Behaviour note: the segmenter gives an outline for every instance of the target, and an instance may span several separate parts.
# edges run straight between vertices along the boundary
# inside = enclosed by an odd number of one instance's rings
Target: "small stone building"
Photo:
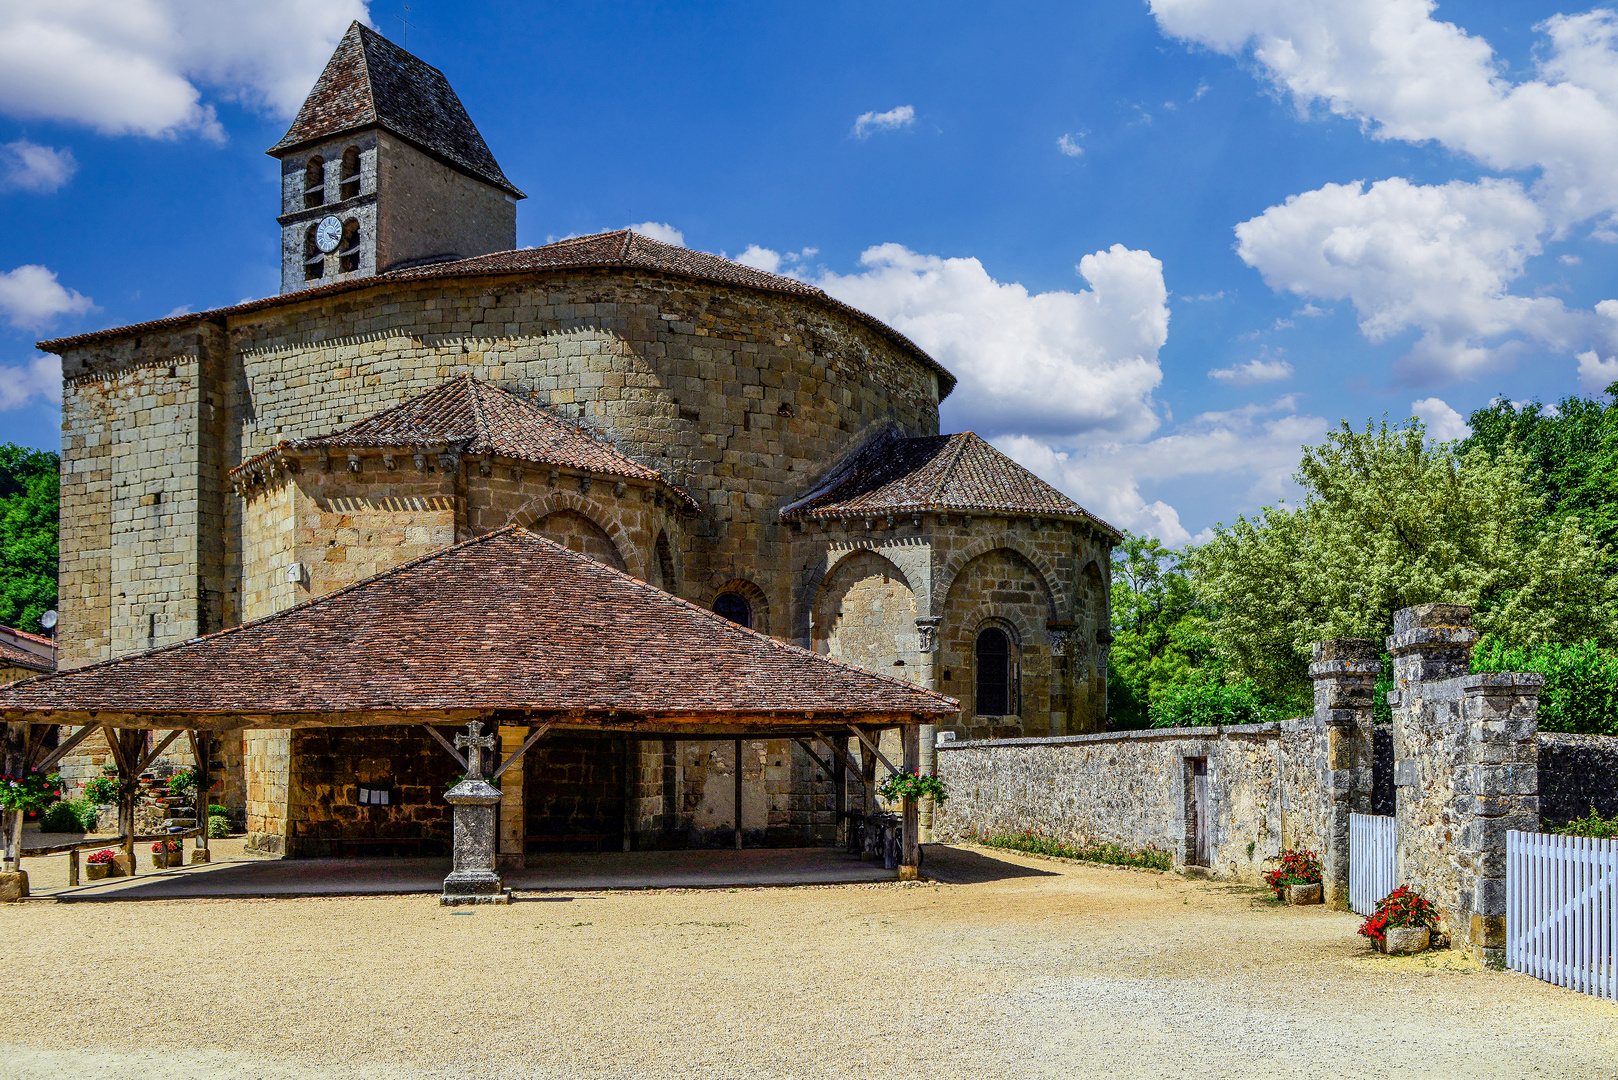
[[[0,626],[0,685],[56,670],[55,655],[55,642],[50,639],[5,626]]]
[[[516,524],[760,632],[960,699],[962,736],[1063,735],[1104,729],[1110,552],[1121,534],[972,434],[940,434],[938,410],[955,379],[904,335],[807,284],[621,230],[515,251],[515,190],[506,179],[442,75],[356,23],[273,155],[283,166],[283,293],[272,298],[42,343],[64,363],[60,593],[62,668],[76,667],[190,639],[284,609],[450,544]],[[268,850],[298,850],[283,824],[302,795],[275,765],[298,751],[285,736],[257,729],[220,736],[218,793]],[[663,766],[679,779],[682,842],[708,843],[731,828],[733,760],[729,744],[678,743]],[[796,747],[757,745],[742,764],[761,842],[801,842],[812,814]],[[553,761],[552,783],[584,783],[617,767],[581,748]],[[609,836],[622,829],[583,810],[574,832]]]

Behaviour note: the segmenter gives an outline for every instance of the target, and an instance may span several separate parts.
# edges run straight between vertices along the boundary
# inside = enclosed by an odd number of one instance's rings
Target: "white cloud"
[[[1161,262],[1148,253],[1119,246],[1084,256],[1077,268],[1091,288],[1077,292],[1055,291],[1031,294],[1021,284],[996,282],[976,259],[920,255],[894,243],[870,248],[861,257],[862,272],[845,276],[827,272],[814,281],[831,295],[876,316],[912,338],[956,375],[960,384],[944,405],[949,424],[994,433],[1060,433],[1072,437],[1092,432],[1131,438],[1143,436],[1158,426],[1150,395],[1163,379],[1157,355],[1167,338],[1169,312]]]
[[[1557,298],[1510,295],[1509,284],[1522,275],[1527,258],[1540,253],[1545,220],[1538,206],[1515,181],[1496,179],[1417,186],[1399,177],[1372,183],[1333,184],[1296,196],[1235,228],[1240,258],[1260,271],[1270,287],[1324,300],[1350,299],[1356,309],[1362,334],[1377,343],[1414,328],[1422,336],[1399,366],[1405,379],[1415,382],[1474,376],[1505,365],[1527,340],[1555,349],[1568,349],[1590,327],[1589,313],[1569,311]]]
[[[1295,399],[1289,395],[1267,404],[1257,404],[1230,411],[1203,413],[1172,433],[1143,442],[1115,442],[1070,449],[1052,441],[1018,435],[997,438],[994,445],[1116,526],[1158,537],[1171,546],[1207,540],[1208,528],[1193,536],[1184,526],[1175,508],[1161,500],[1146,500],[1140,485],[1194,476],[1239,485],[1236,498],[1243,512],[1280,501],[1293,492],[1293,480],[1303,444],[1320,442],[1327,426],[1323,417],[1298,414]]]
[[[1535,26],[1549,41],[1536,60],[1532,77],[1513,83],[1488,43],[1447,22],[1434,21],[1432,0],[1346,0],[1336,3],[1297,3],[1293,0],[1150,0],[1163,31],[1233,56],[1248,52],[1278,88],[1289,93],[1302,113],[1319,103],[1336,114],[1360,121],[1373,137],[1419,143],[1432,140],[1500,171],[1542,170],[1534,187],[1553,224],[1560,228],[1618,206],[1618,13],[1600,8],[1576,16],[1557,15]]]
[[[1334,312],[1329,308],[1322,308],[1312,303],[1306,303],[1303,307],[1294,311],[1293,315],[1297,317],[1316,318],[1328,316]]]
[[[0,309],[16,327],[30,329],[48,326],[60,315],[86,313],[94,309],[93,301],[75,291],[64,287],[57,280],[57,275],[44,266],[29,264],[0,274]]]
[[[204,101],[204,92],[282,117],[294,115],[344,31],[353,20],[367,21],[367,0],[282,0],[278,3],[223,3],[192,0],[119,0],[115,4],[82,0],[9,0],[0,7],[0,111],[18,118],[82,123],[103,133],[171,137],[186,131],[223,139],[213,105]]]
[[[685,240],[682,231],[669,224],[652,221],[629,225],[630,230],[652,239],[677,246],[685,247]]]
[[[1582,257],[1570,254],[1559,255],[1559,262],[1565,265],[1574,266],[1582,264]]]
[[[0,364],[0,411],[22,408],[39,398],[59,405],[62,398],[62,369],[60,356],[46,353],[22,364]]]
[[[1246,363],[1227,368],[1210,370],[1207,376],[1228,385],[1243,386],[1286,380],[1294,374],[1294,366],[1282,359],[1254,358]]]
[[[1062,134],[1056,142],[1059,152],[1070,157],[1077,157],[1084,154],[1083,146],[1078,143],[1078,138],[1070,134]]]
[[[1599,393],[1618,380],[1618,357],[1602,359],[1594,349],[1577,354],[1579,383],[1582,390],[1590,394]]]
[[[1443,442],[1466,438],[1472,434],[1472,430],[1462,415],[1440,398],[1431,397],[1411,402],[1412,413],[1424,423],[1429,440]]]
[[[876,131],[889,131],[901,129],[913,125],[915,114],[914,108],[908,104],[883,112],[867,112],[857,117],[851,133],[856,139],[864,139]]]
[[[770,273],[803,279],[806,275],[810,260],[819,253],[817,248],[806,247],[796,252],[780,252],[752,243],[732,261]]]
[[[0,190],[15,189],[47,193],[55,191],[68,182],[77,169],[76,159],[68,149],[58,150],[22,139],[11,143],[0,144]]]

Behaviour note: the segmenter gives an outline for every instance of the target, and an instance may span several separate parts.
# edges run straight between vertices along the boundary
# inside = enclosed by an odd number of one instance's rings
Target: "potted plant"
[[[101,880],[113,875],[115,853],[111,848],[97,851],[88,856],[86,863],[86,876],[90,881]]]
[[[1406,955],[1420,952],[1428,948],[1432,934],[1440,920],[1439,912],[1431,903],[1407,886],[1402,886],[1377,903],[1375,911],[1363,920],[1358,933],[1370,939],[1376,949],[1389,955]]]
[[[1321,865],[1315,851],[1287,849],[1278,856],[1279,868],[1264,873],[1266,883],[1276,894],[1277,898],[1294,905],[1319,904],[1323,902],[1323,891]]]
[[[946,786],[941,778],[907,771],[892,774],[878,787],[878,792],[883,799],[890,802],[917,801],[930,797],[938,805],[942,805],[948,797]]]
[[[61,788],[59,776],[56,772],[44,773],[37,770],[30,770],[25,773],[16,775],[6,774],[0,776],[0,810],[20,811],[26,814],[43,811],[60,798]]]
[[[176,841],[155,841],[152,846],[154,866],[159,869],[163,869],[171,867],[179,867],[184,865],[182,845]]]

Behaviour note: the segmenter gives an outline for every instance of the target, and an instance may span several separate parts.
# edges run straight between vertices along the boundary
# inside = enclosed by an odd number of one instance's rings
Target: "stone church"
[[[942,739],[1087,733],[1105,728],[1109,554],[1120,533],[971,433],[940,434],[938,403],[954,389],[953,376],[902,334],[805,283],[621,230],[517,250],[516,209],[521,199],[441,72],[357,23],[349,29],[285,137],[268,151],[281,167],[281,294],[231,307],[40,343],[64,363],[59,665],[64,670],[183,641],[278,612],[454,543],[517,524],[762,633],[959,698],[960,720]],[[552,738],[516,772],[526,797],[517,842],[530,851],[638,843],[713,844],[741,821],[751,843],[820,842],[833,830],[814,763],[792,742],[625,745],[626,739]],[[443,805],[370,806],[352,813],[369,772],[406,771],[430,752],[419,734],[249,730],[219,739],[220,794],[263,851],[326,855],[343,837],[412,838]],[[615,794],[635,768],[658,770],[675,794],[657,826],[633,820]],[[63,772],[75,781],[94,773],[107,753],[87,742]]]

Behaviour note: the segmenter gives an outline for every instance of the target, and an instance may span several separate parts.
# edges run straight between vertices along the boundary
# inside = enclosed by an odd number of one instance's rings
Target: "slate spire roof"
[[[487,454],[535,464],[552,464],[577,470],[662,484],[690,507],[696,508],[694,500],[659,473],[519,395],[464,374],[331,434],[289,441],[231,471],[237,475],[267,456],[291,450],[328,450],[334,453],[363,448],[421,448],[452,447],[463,455],[479,456]]]
[[[348,132],[378,127],[520,199],[526,196],[507,179],[443,73],[356,21],[348,29],[285,136],[266,153],[279,158],[301,146]]]
[[[890,431],[876,437],[824,481],[817,489],[785,508],[780,515],[783,520],[850,517],[869,514],[972,512],[1083,518],[1118,536],[1118,531],[971,432],[908,439]]]
[[[665,731],[685,723],[725,723],[758,716],[797,729],[883,715],[890,720],[953,715],[960,706],[951,698],[768,638],[518,527],[510,527],[421,558],[274,615],[186,642],[0,688],[0,717],[65,723],[64,714],[133,714],[136,725],[287,726],[299,723],[407,723],[456,710],[511,710],[577,723],[578,714],[615,712],[662,723]]]

